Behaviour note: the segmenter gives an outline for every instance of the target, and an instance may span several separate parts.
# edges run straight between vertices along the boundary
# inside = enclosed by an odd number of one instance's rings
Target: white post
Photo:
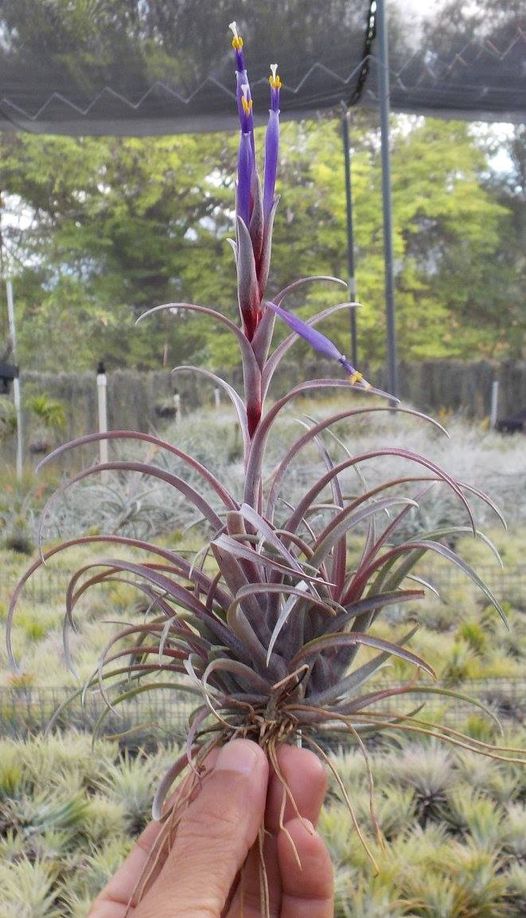
[[[99,365],[99,370],[97,374],[98,415],[98,427],[99,433],[104,433],[108,431],[107,412],[107,377],[102,365]],[[99,441],[99,459],[101,464],[106,464],[108,461],[108,440],[104,438]],[[107,477],[107,472],[101,472],[104,481]]]
[[[174,423],[178,424],[180,422],[181,410],[181,397],[178,391],[176,390],[173,395],[173,403],[175,412],[174,417]]]
[[[499,381],[495,379],[492,384],[491,395],[490,420],[490,428],[495,429],[498,416],[498,401]]]
[[[17,375],[13,381],[13,392],[17,426],[16,470],[17,480],[21,480],[23,472],[23,445],[22,428],[21,405],[21,394],[20,381]],[[11,280],[7,280],[6,287],[8,317],[9,333],[12,344],[12,350],[13,360],[16,364],[16,333],[14,303],[13,288]]]
[[[220,407],[220,390],[217,386],[214,389],[214,407],[217,411]]]

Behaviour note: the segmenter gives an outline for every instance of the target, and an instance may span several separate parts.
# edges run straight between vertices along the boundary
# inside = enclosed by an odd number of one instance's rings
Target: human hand
[[[261,915],[258,833],[263,821],[266,828],[264,850],[272,918],[333,918],[333,891],[332,868],[328,852],[322,840],[308,824],[316,825],[326,789],[326,775],[322,765],[312,752],[288,745],[280,747],[277,756],[280,770],[290,789],[302,818],[298,818],[290,802],[286,801],[283,817],[284,830],[279,827],[284,790],[277,776],[269,770],[267,758],[259,746],[250,740],[233,740],[206,760],[207,771],[200,790],[185,811],[178,826],[173,845],[155,880],[141,902],[127,913],[135,918],[255,918]],[[95,901],[89,918],[124,918],[128,902],[162,825],[154,821],[147,826],[127,859]],[[241,882],[234,884],[246,859],[246,865]],[[302,866],[297,863],[294,846]]]

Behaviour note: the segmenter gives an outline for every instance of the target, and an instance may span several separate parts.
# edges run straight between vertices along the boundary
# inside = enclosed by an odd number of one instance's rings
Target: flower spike
[[[278,162],[280,131],[279,127],[281,79],[276,62],[270,65],[269,85],[270,89],[269,121],[266,128],[263,189],[260,185],[255,159],[253,105],[243,49],[243,39],[238,30],[237,24],[234,20],[230,25],[236,65],[236,97],[241,129],[238,155],[236,197],[237,230],[236,260],[238,280],[238,302],[244,333],[251,342],[264,315],[264,304],[287,323],[294,332],[304,338],[313,349],[338,362],[343,368],[351,385],[361,389],[376,392],[331,340],[297,317],[275,303],[264,301],[270,261],[273,222],[278,200],[275,192]],[[259,419],[262,407],[259,402],[254,414]]]

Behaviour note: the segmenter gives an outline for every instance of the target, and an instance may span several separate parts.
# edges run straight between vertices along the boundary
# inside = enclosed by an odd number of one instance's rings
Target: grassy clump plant
[[[317,325],[330,316],[355,304],[340,303],[305,321],[282,306],[289,295],[311,282],[342,283],[331,277],[302,278],[269,298],[267,290],[274,216],[278,202],[275,192],[278,152],[280,79],[273,64],[270,79],[271,108],[266,136],[263,183],[256,170],[252,104],[241,38],[232,23],[241,132],[237,172],[235,257],[240,324],[212,308],[183,302],[155,308],[203,315],[227,330],[241,354],[242,392],[205,368],[179,367],[174,373],[192,372],[221,389],[232,403],[241,433],[243,473],[234,492],[195,456],[152,434],[118,431],[84,436],[54,451],[52,457],[105,437],[115,444],[137,443],[191,471],[193,480],[151,459],[118,459],[78,472],[60,492],[98,472],[135,473],[165,482],[192,508],[194,525],[202,538],[201,548],[191,557],[173,547],[118,533],[77,537],[42,554],[21,579],[10,604],[8,637],[16,603],[25,582],[48,559],[71,547],[88,545],[111,549],[111,556],[85,562],[68,582],[63,651],[72,666],[71,635],[79,602],[89,589],[114,581],[123,596],[131,582],[146,605],[141,623],[128,623],[106,645],[97,668],[79,693],[100,692],[109,703],[98,726],[109,712],[137,695],[163,691],[188,695],[195,702],[184,752],[171,766],[158,786],[152,813],[165,824],[151,856],[161,857],[177,824],[180,807],[166,803],[173,782],[191,766],[188,780],[195,783],[209,751],[235,737],[249,737],[261,745],[279,778],[278,745],[301,741],[327,761],[347,806],[349,818],[372,862],[376,858],[360,827],[354,802],[323,748],[327,739],[342,736],[354,742],[366,761],[366,792],[371,795],[373,782],[363,738],[380,730],[414,732],[509,761],[525,761],[513,746],[501,749],[440,724],[429,724],[418,714],[426,697],[459,695],[424,679],[435,675],[431,664],[407,647],[415,632],[414,613],[403,613],[424,595],[427,584],[417,572],[420,559],[431,553],[463,571],[504,619],[500,603],[471,566],[451,546],[468,533],[494,550],[491,542],[477,529],[471,498],[499,513],[492,501],[471,484],[457,480],[432,460],[404,446],[380,445],[363,452],[350,451],[332,432],[333,426],[374,420],[394,411],[385,394],[368,383]],[[422,827],[437,813],[447,794],[447,756],[432,745],[417,761],[406,761],[405,775],[412,793],[398,793],[395,810],[409,823],[414,810]],[[349,404],[332,416],[316,420],[307,416],[268,474],[265,455],[283,411],[298,397],[325,389],[339,389],[349,395]],[[272,403],[268,397],[274,373],[299,337],[332,361],[346,376],[303,381]],[[440,522],[425,529],[426,505],[442,488],[457,502],[464,519],[459,525]],[[321,467],[291,501],[286,476],[304,450],[315,448]],[[459,652],[446,677],[451,686],[460,680],[475,653],[465,637],[458,639]],[[395,605],[400,612],[397,640],[380,637],[375,627],[381,613]],[[370,463],[380,468],[385,459],[397,471],[369,486],[365,477]],[[399,684],[378,688],[371,680],[392,661]],[[400,421],[417,418],[443,434],[442,427],[409,408],[397,407]],[[288,336],[273,345],[276,321],[290,328]],[[370,809],[371,827],[382,839],[374,811]],[[135,892],[139,898],[146,887],[147,874]],[[141,784],[141,806],[150,786]],[[396,803],[384,792],[385,808]],[[119,556],[132,549],[141,557]]]
[[[69,730],[66,734],[61,733],[0,742],[0,916],[26,915],[30,918],[37,915],[87,916],[89,904],[124,857],[147,818],[151,802],[151,787],[154,774],[178,753],[170,746],[152,757],[138,753],[135,758],[120,752],[116,741],[100,741],[94,751],[90,735]],[[29,896],[26,886],[32,879],[34,888]]]
[[[6,863],[0,869],[3,899],[10,904],[11,911],[7,914],[25,916],[29,918],[60,918],[60,912],[55,906],[56,896],[54,892],[54,887],[58,871],[56,867],[50,863],[37,860],[31,860],[24,856],[12,863]]]
[[[371,767],[377,779],[376,807],[378,821],[388,844],[383,847],[370,841],[381,872],[375,878],[368,858],[357,837],[351,814],[338,798],[338,783],[334,775],[320,823],[334,862],[336,886],[335,915],[448,915],[459,916],[487,914],[489,908],[520,916],[524,897],[524,802],[526,798],[526,774],[524,769],[452,748],[449,755],[447,788],[441,793],[442,803],[429,812],[424,829],[419,821],[415,795],[406,768],[396,771],[396,761],[418,760],[423,741],[405,736],[395,742],[387,737],[370,751]],[[0,762],[9,761],[12,777],[4,786],[2,802],[10,820],[0,818],[0,915],[24,914],[15,878],[36,877],[28,914],[58,914],[63,918],[86,918],[90,904],[128,852],[150,809],[148,790],[155,776],[177,757],[179,750],[169,746],[150,755],[121,753],[117,742],[100,741],[92,751],[91,736],[72,732],[33,738],[23,742],[1,741]],[[345,784],[365,832],[372,835],[367,769],[357,746],[333,754],[333,763]],[[524,743],[524,733],[506,737],[507,745]],[[81,788],[85,803],[77,814],[69,806],[73,797],[78,808]],[[123,793],[124,785],[134,805],[129,807]],[[122,762],[125,781],[121,784],[118,775]],[[493,869],[498,882],[496,887],[488,873]],[[505,800],[502,794],[503,782],[509,787]],[[483,895],[488,894],[488,904],[480,903]],[[16,806],[22,796],[25,801],[22,808]],[[430,757],[437,747],[428,749]]]

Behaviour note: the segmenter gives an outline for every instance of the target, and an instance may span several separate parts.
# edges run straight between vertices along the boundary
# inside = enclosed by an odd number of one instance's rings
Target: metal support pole
[[[98,427],[99,433],[106,433],[108,429],[107,412],[107,377],[102,363],[98,366],[97,377],[98,413]],[[108,441],[105,437],[99,440],[99,456],[100,464],[106,464],[108,461]],[[101,481],[107,481],[108,473],[106,470],[101,473]]]
[[[492,382],[491,396],[490,417],[490,428],[495,429],[498,417],[498,405],[499,383],[498,379]]]
[[[350,114],[345,105],[342,117],[342,135],[344,158],[346,197],[346,214],[347,248],[348,283],[350,301],[355,301],[357,297],[355,276],[352,201],[351,166],[350,134],[349,130]],[[357,340],[356,311],[353,307],[350,311],[350,328],[351,362],[353,366],[357,367]]]
[[[398,393],[395,314],[394,289],[393,239],[392,226],[391,187],[389,137],[390,93],[389,72],[388,41],[385,0],[377,0],[376,11],[376,20],[378,51],[378,74],[380,113],[382,177],[384,254],[388,365],[388,391],[395,397]]]
[[[13,379],[13,393],[17,427],[16,468],[16,476],[18,481],[22,480],[23,470],[23,445],[22,422],[21,396],[20,380],[18,376]],[[11,280],[7,280],[6,285],[6,291],[9,333],[12,345],[12,350],[13,360],[16,364],[16,332],[13,287]]]

